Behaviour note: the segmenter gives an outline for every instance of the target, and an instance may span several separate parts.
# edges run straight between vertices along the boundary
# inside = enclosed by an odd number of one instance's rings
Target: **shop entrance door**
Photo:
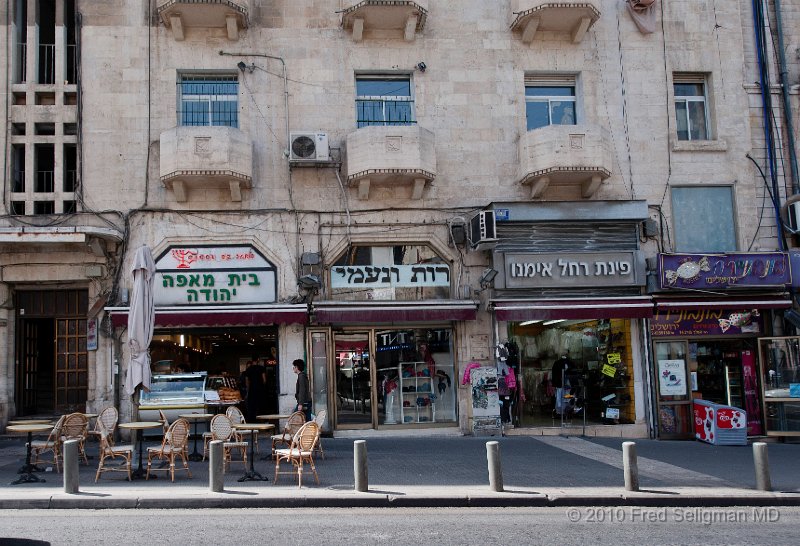
[[[372,355],[370,341],[370,332],[334,332],[334,371],[333,378],[336,407],[336,427],[344,429],[351,428],[372,428],[374,421],[373,410],[375,406],[373,398],[374,370],[372,364]]]
[[[654,391],[657,395],[657,406],[658,412],[657,419],[659,438],[664,439],[683,439],[690,438],[694,431],[694,421],[693,417],[687,360],[687,343],[683,341],[655,342],[656,372]]]

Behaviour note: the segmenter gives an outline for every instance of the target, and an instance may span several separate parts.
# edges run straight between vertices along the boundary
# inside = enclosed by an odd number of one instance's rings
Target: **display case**
[[[153,375],[149,392],[142,391],[140,396],[139,413],[138,419],[142,421],[156,421],[160,419],[159,410],[163,411],[170,423],[177,419],[181,413],[205,412],[206,372],[198,373]],[[151,434],[159,434],[158,429],[144,431]]]
[[[764,420],[767,436],[800,436],[800,337],[759,338],[762,367],[761,385],[763,390]]]
[[[436,398],[433,391],[433,384],[430,365],[425,362],[400,362],[399,367],[399,384],[401,393],[400,404],[401,422],[405,424],[412,423],[435,422],[435,402]]]

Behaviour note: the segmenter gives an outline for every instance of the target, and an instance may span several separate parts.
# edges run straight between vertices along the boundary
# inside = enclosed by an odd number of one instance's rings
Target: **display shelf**
[[[401,362],[398,367],[399,371],[400,403],[400,422],[404,424],[435,422],[435,397],[433,389],[433,381],[429,365],[425,362]]]

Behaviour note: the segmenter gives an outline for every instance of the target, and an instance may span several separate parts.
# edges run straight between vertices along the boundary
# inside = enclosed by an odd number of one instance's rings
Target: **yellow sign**
[[[621,363],[621,354],[619,353],[611,353],[607,355],[607,360],[609,364],[614,365]]]
[[[602,368],[601,372],[605,375],[609,376],[610,377],[614,377],[617,371],[617,369],[613,366],[606,364]]]

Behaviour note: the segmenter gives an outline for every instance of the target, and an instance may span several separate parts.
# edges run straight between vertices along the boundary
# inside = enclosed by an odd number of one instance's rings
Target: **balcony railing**
[[[55,44],[39,44],[39,49],[38,84],[55,84]]]
[[[388,126],[411,125],[416,124],[416,120],[414,120],[414,101],[402,100],[392,100],[356,99],[357,117],[357,127],[376,126]]]
[[[52,193],[54,190],[54,171],[37,171],[36,174],[35,186],[34,191],[37,193]]]

